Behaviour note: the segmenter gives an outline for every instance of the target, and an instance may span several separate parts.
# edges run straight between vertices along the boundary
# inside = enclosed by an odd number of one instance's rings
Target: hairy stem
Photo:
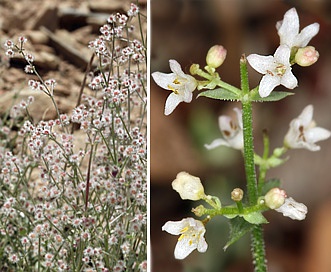
[[[245,56],[242,56],[240,63],[241,87],[243,92],[242,109],[244,144],[244,156],[245,170],[247,182],[248,200],[250,205],[256,205],[258,197],[258,192],[256,174],[255,170],[254,155],[253,130],[252,119],[252,102],[249,97],[249,85],[247,69],[247,62]],[[266,260],[264,244],[263,233],[263,229],[262,225],[256,225],[252,232],[251,242],[253,262],[255,267],[255,271],[260,272],[266,272]]]

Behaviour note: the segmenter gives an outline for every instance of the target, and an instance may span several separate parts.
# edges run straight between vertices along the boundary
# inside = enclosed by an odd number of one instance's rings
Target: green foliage
[[[230,232],[229,240],[228,241],[224,247],[224,251],[231,245],[237,241],[242,237],[249,232],[253,230],[254,226],[254,225],[246,221],[244,218],[240,217],[236,217],[236,218],[229,220]]]

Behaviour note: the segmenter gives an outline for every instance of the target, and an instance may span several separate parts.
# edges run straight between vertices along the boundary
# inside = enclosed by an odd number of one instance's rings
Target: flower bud
[[[305,67],[305,66],[309,66],[313,64],[317,61],[319,57],[319,53],[317,52],[313,46],[306,46],[308,47],[300,48],[299,48],[295,56],[295,62],[299,65]]]
[[[239,188],[235,188],[231,193],[231,199],[237,202],[242,200],[244,194],[243,190]]]
[[[197,216],[200,217],[204,215],[206,211],[206,208],[202,205],[200,205],[194,208],[192,208],[192,212]]]
[[[191,175],[186,172],[181,172],[177,174],[176,178],[172,183],[172,188],[177,191],[182,199],[197,200],[202,199],[206,197],[203,186],[199,178]]]
[[[197,64],[192,64],[190,67],[190,71],[191,75],[196,75],[198,70],[200,69],[200,66]]]
[[[278,188],[272,188],[265,196],[265,204],[271,209],[276,209],[281,207],[285,202],[286,197],[286,193],[285,191]]]
[[[213,45],[209,50],[206,57],[206,62],[208,66],[213,68],[217,68],[222,65],[226,57],[227,51],[223,46],[219,45]]]

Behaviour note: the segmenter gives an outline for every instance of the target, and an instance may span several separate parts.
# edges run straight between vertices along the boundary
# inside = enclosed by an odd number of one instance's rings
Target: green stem
[[[258,197],[258,192],[255,168],[254,157],[253,131],[252,120],[252,102],[249,97],[249,84],[247,68],[247,61],[244,55],[241,57],[240,64],[241,86],[243,94],[242,105],[242,109],[244,145],[244,156],[245,170],[247,182],[248,199],[250,205],[256,205]],[[258,225],[253,228],[251,241],[253,262],[255,267],[255,271],[262,272],[266,272],[266,259],[265,254],[263,234],[263,230],[262,225]]]
[[[251,248],[255,266],[254,271],[257,272],[265,272],[267,271],[267,267],[266,263],[264,242],[263,233],[263,229],[262,225],[256,225],[252,231],[251,240]]]
[[[216,86],[218,86],[227,90],[237,95],[241,94],[241,90],[234,86],[225,82],[220,79],[218,74],[216,73],[211,74],[206,72],[201,69],[196,69],[193,75],[198,75],[208,80],[208,85],[210,82],[214,82]]]
[[[245,57],[242,57],[240,61],[241,86],[243,94],[242,107],[243,130],[244,142],[244,156],[245,170],[247,182],[248,199],[250,205],[255,205],[258,197],[257,192],[257,185],[255,169],[254,156],[253,132],[252,119],[252,102],[249,98],[249,85],[247,69],[247,62]]]
[[[267,168],[265,164],[262,164],[259,169],[258,189],[258,194],[260,195],[262,191],[263,186],[265,183]],[[269,156],[269,138],[266,132],[264,130],[263,137],[263,141],[264,149],[263,156],[263,160],[267,160]]]

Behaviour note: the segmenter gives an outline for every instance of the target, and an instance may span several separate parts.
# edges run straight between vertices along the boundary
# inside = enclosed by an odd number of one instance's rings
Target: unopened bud
[[[206,211],[206,208],[202,205],[200,205],[194,208],[192,208],[192,212],[197,216],[200,217],[204,215]]]
[[[204,188],[200,180],[200,178],[193,176],[185,172],[181,172],[177,174],[176,178],[172,183],[172,188],[178,192],[183,200],[187,199],[192,200],[197,200],[205,198]]]
[[[222,65],[226,57],[227,51],[223,46],[219,45],[213,45],[209,50],[206,57],[206,62],[208,66],[213,68],[217,68]]]
[[[192,75],[196,75],[198,70],[200,69],[200,66],[197,64],[192,64],[190,67],[190,72]]]
[[[242,200],[244,194],[243,190],[239,188],[235,188],[231,193],[231,199],[237,202]]]
[[[287,196],[285,191],[278,188],[272,188],[265,196],[265,204],[271,209],[276,209],[282,206],[285,202],[285,200]]]
[[[317,61],[319,57],[319,53],[315,49],[313,46],[306,46],[308,47],[300,48],[299,48],[295,56],[295,62],[299,65],[304,67],[309,66],[313,64]]]

